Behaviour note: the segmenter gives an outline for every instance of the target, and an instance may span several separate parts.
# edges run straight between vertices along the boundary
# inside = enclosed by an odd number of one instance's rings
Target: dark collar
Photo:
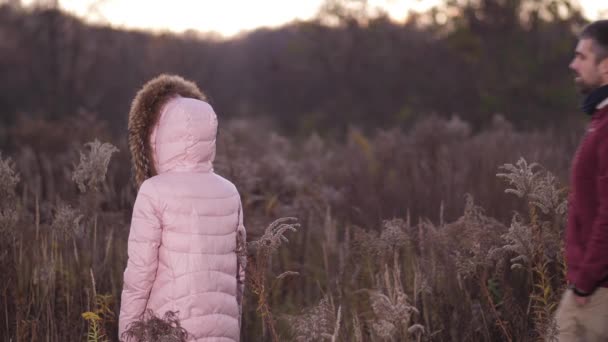
[[[608,85],[604,85],[594,90],[589,94],[588,94],[583,103],[582,106],[583,111],[589,115],[593,115],[598,109],[598,105],[600,105],[604,100],[608,99]]]

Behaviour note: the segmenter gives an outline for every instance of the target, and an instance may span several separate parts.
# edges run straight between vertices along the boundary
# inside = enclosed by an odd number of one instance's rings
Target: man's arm
[[[608,276],[608,136],[602,136],[598,146],[598,162],[599,172],[596,182],[598,197],[598,208],[596,217],[593,223],[591,234],[586,245],[584,258],[578,278],[574,282],[575,288],[574,290],[577,295],[584,296],[592,294],[601,281]],[[604,131],[608,134],[608,130]]]

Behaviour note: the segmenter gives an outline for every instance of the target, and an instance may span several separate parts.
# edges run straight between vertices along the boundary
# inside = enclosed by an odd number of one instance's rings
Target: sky
[[[324,0],[58,0],[62,8],[78,16],[87,17],[92,21],[103,20],[119,27],[148,29],[163,31],[183,32],[190,29],[205,32],[213,32],[228,37],[260,27],[275,27],[298,19],[302,20],[311,19],[316,13]],[[424,11],[442,2],[442,0],[368,0],[370,7],[379,7],[387,11],[394,20],[404,20],[409,10]],[[582,7],[586,16],[591,19],[598,19],[601,12],[608,16],[608,0],[578,0]]]

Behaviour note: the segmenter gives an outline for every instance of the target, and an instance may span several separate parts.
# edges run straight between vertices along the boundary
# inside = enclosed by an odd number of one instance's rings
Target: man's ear
[[[601,61],[599,63],[598,68],[601,75],[601,76],[607,80],[608,80],[608,56]]]

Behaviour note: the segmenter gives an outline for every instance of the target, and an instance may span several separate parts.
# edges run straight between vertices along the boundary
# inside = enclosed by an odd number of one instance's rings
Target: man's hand
[[[589,301],[589,297],[582,297],[575,294],[574,293],[574,298],[577,305],[582,307],[582,306],[586,305]]]
[[[582,306],[586,305],[589,301],[589,300],[591,293],[588,293],[583,291],[579,289],[573,284],[572,285],[571,283],[570,288],[572,290],[575,301],[578,306]]]

